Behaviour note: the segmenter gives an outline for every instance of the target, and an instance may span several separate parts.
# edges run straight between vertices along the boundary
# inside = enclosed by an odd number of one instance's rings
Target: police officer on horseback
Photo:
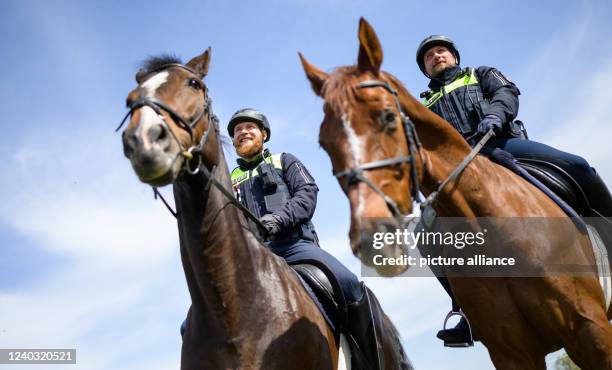
[[[595,170],[582,157],[555,149],[544,144],[529,140],[522,122],[515,121],[518,111],[520,91],[515,84],[495,68],[483,66],[476,68],[460,67],[460,54],[454,43],[450,38],[440,35],[433,35],[423,39],[416,52],[416,61],[421,71],[430,79],[429,90],[421,94],[425,105],[456,128],[472,146],[483,136],[492,129],[496,136],[486,144],[485,149],[499,148],[510,153],[517,159],[528,158],[545,161],[559,167],[573,178],[586,196],[590,209],[586,216],[612,217],[612,198],[606,186]],[[439,331],[437,336],[448,345],[455,346],[471,342],[469,324],[463,316],[455,328]],[[452,297],[447,278],[440,278],[443,286]],[[610,230],[603,230],[603,238],[610,244],[612,236],[605,234]],[[454,310],[459,309],[453,301]]]
[[[318,188],[312,176],[300,160],[290,153],[271,154],[263,145],[271,138],[271,129],[267,118],[263,113],[251,108],[246,108],[237,111],[230,119],[227,129],[239,158],[237,167],[231,173],[232,185],[236,196],[241,203],[257,216],[266,229],[268,236],[266,244],[272,252],[283,258],[291,265],[306,261],[314,263],[332,273],[339,284],[346,302],[347,322],[340,324],[350,336],[365,358],[360,367],[370,369],[378,369],[380,361],[374,329],[374,320],[381,317],[382,312],[369,291],[354,274],[330,254],[319,247],[316,232],[311,221],[316,205]]]

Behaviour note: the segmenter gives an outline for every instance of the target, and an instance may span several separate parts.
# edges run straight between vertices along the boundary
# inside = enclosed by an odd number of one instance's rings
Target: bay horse
[[[330,157],[335,174],[350,203],[351,223],[349,235],[353,251],[365,264],[372,265],[359,254],[361,233],[365,228],[362,220],[368,218],[389,218],[414,212],[414,199],[419,190],[428,197],[435,192],[471,151],[471,147],[450,124],[428,109],[412,96],[398,79],[380,69],[383,59],[382,47],[374,29],[361,17],[358,30],[359,48],[357,64],[335,68],[331,73],[327,73],[310,63],[299,53],[303,68],[314,92],[324,100],[324,115],[319,134],[320,144]],[[609,322],[610,316],[595,272],[579,275],[558,274],[538,277],[499,277],[475,278],[449,277],[451,288],[457,300],[471,322],[473,330],[487,348],[491,359],[497,369],[546,369],[545,355],[563,347],[578,366],[584,369],[612,369],[612,327]],[[477,155],[463,172],[440,191],[433,207],[439,216],[474,218],[543,217],[558,220],[570,220],[552,200],[513,172],[494,163],[484,156]],[[536,267],[544,269],[551,260],[594,266],[593,254],[588,238],[582,233],[576,238],[576,227],[569,221],[565,223],[550,223],[537,230],[537,241],[532,230],[526,229],[506,235],[509,247]],[[404,111],[408,118],[402,123]]]
[[[343,336],[334,333],[300,282],[298,277],[285,261],[268,250],[252,232],[233,195],[217,120],[203,78],[208,74],[211,52],[209,47],[204,53],[183,64],[176,58],[167,56],[150,58],[136,76],[138,86],[128,94],[127,104],[129,111],[119,128],[129,117],[129,123],[123,134],[124,152],[139,179],[155,188],[172,183],[175,200],[182,262],[192,303],[188,316],[182,344],[181,369],[345,369],[348,360],[337,347]],[[405,369],[400,366],[404,353],[397,336],[385,339],[386,369]]]

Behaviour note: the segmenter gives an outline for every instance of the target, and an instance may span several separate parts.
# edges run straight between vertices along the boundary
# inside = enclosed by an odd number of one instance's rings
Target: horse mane
[[[234,149],[232,140],[230,137],[223,134],[219,134],[218,137],[222,148],[226,151],[230,151]]]
[[[144,60],[141,64],[140,69],[145,75],[157,70],[161,67],[168,64],[183,64],[180,58],[173,54],[162,54],[155,56],[151,56]]]
[[[396,327],[389,317],[385,313],[384,320],[386,324],[391,331],[391,334],[394,340],[394,344],[398,347],[398,350],[400,355],[399,364],[401,370],[414,370],[413,366],[403,347],[401,343],[401,337]]]
[[[341,116],[345,111],[346,104],[355,104],[357,100],[356,93],[358,82],[357,77],[363,73],[356,65],[339,67],[333,70],[329,77],[325,82],[322,89],[322,96],[328,106],[336,114]],[[381,70],[382,75],[390,80],[391,84],[406,90],[402,82],[390,73]]]
[[[360,72],[356,66],[345,66],[334,69],[325,82],[322,88],[321,94],[326,104],[336,115],[341,116],[345,111],[345,107],[347,103],[353,105],[356,101],[356,95],[357,77]]]
[[[396,85],[394,86],[399,90],[405,90],[407,93],[408,91],[404,84],[396,77],[390,73],[388,72],[382,72],[385,77],[389,79],[392,85]]]

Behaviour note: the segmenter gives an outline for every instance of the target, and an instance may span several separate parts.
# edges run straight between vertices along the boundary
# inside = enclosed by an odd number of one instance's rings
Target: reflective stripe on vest
[[[253,170],[247,171],[242,170],[239,166],[232,171],[231,176],[231,182],[234,187],[247,180],[252,176],[254,177],[258,175],[258,171],[256,167]],[[282,163],[281,159],[282,153],[277,153],[264,158],[264,162],[270,163],[277,169],[282,170]]]
[[[456,79],[447,85],[446,85],[439,91],[431,95],[422,102],[426,107],[430,108],[434,104],[445,94],[447,94],[461,87],[470,85],[479,84],[475,74],[475,70],[473,67],[468,75],[467,73],[459,74]]]

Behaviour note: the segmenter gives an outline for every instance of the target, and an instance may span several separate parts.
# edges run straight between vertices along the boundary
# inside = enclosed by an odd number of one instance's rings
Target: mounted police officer
[[[528,139],[522,122],[515,121],[518,111],[520,92],[516,85],[495,68],[483,66],[476,68],[460,67],[460,54],[452,40],[443,35],[433,35],[423,39],[416,52],[416,61],[421,71],[430,79],[429,90],[420,95],[424,99],[423,104],[453,125],[472,146],[492,128],[496,136],[486,144],[485,149],[500,148],[518,158],[530,158],[547,161],[559,167],[572,176],[582,189],[592,210],[590,216],[612,217],[612,198],[606,186],[595,170],[583,158]],[[463,317],[455,328],[439,331],[437,336],[448,345],[457,346],[471,342],[469,327],[466,319]],[[448,280],[441,278],[441,282],[452,298]],[[610,239],[609,235],[603,235],[604,239]],[[453,303],[455,311],[459,308]]]
[[[283,258],[290,264],[295,264],[301,261],[314,261],[325,266],[327,270],[332,272],[339,284],[347,304],[348,321],[344,325],[354,339],[369,363],[365,368],[378,369],[378,353],[376,339],[368,329],[374,327],[373,314],[375,319],[382,312],[377,312],[380,308],[371,306],[371,294],[355,275],[330,254],[321,249],[311,219],[315,211],[318,188],[308,170],[294,155],[287,153],[271,154],[263,145],[271,138],[271,129],[267,117],[262,113],[250,107],[238,111],[231,117],[227,129],[239,158],[237,167],[230,173],[235,194],[241,203],[257,216],[266,229],[269,239],[265,242],[272,252]]]

